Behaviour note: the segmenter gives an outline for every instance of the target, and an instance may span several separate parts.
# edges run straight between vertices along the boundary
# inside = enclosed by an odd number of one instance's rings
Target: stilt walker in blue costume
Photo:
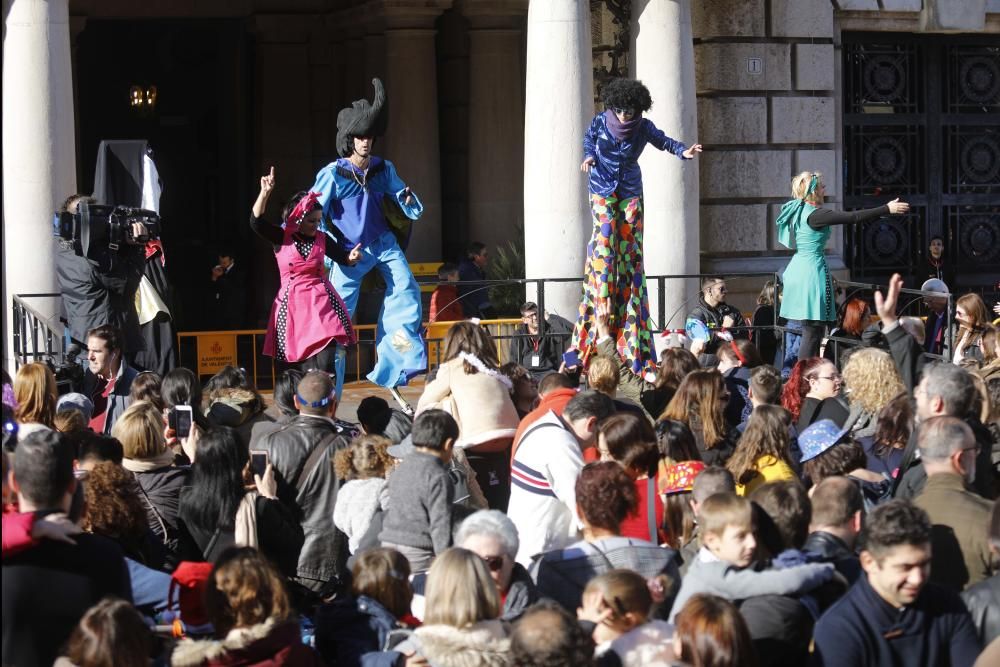
[[[426,371],[426,350],[420,333],[422,325],[421,295],[400,244],[408,240],[410,222],[420,217],[424,206],[398,176],[392,163],[371,154],[375,138],[382,135],[386,129],[387,101],[381,80],[373,79],[375,94],[372,104],[363,99],[340,111],[337,118],[337,148],[340,158],[320,170],[311,191],[317,192],[325,214],[334,227],[332,231],[346,250],[361,245],[361,260],[353,266],[333,265],[330,278],[352,316],[356,310],[362,279],[375,268],[385,279],[386,291],[379,316],[376,334],[377,363],[367,377],[370,381],[387,388],[405,409],[410,409],[396,388],[407,383],[410,378]],[[336,388],[338,399],[342,391],[345,369],[345,356],[341,348],[336,358]]]

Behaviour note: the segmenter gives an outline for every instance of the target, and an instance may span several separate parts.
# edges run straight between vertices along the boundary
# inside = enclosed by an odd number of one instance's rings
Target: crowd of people
[[[824,208],[825,184],[818,172],[799,173],[777,221],[777,240],[795,251],[781,289],[765,284],[750,319],[728,303],[725,279],[708,276],[687,319],[689,338],[658,352],[644,283],[642,179],[637,160],[647,144],[690,162],[703,148],[671,139],[642,115],[653,103],[641,81],[613,80],[583,142],[594,224],[575,325],[528,302],[504,356],[481,319],[496,315],[484,282],[488,248],[474,241],[460,265],[442,265],[429,321],[453,321],[413,409],[396,388],[427,369],[420,294],[403,252],[423,204],[372,146],[386,128],[385,90],[376,78],[374,100],[358,100],[337,115],[337,159],[321,169],[312,188],[292,196],[277,222],[266,219],[276,170],[262,176],[249,225],[273,250],[282,281],[271,311],[265,348],[280,370],[269,405],[243,370],[227,366],[205,383],[183,366],[141,371],[130,364],[127,317],[70,327],[87,349],[81,393],[59,394],[51,367],[28,363],[4,379],[2,664],[16,666],[265,665],[363,667],[883,665],[991,666],[1000,663],[1000,333],[975,293],[957,298],[953,322],[946,297],[929,295],[926,322],[896,315],[902,280],[896,275],[872,303],[853,295],[839,304],[823,249],[833,226],[908,213],[905,201],[847,214]],[[352,321],[365,275],[377,269],[387,286],[376,335],[377,361],[368,379],[390,391],[400,408],[371,395],[357,407],[357,424],[338,418],[346,349],[357,341]],[[243,296],[231,251],[211,273],[218,308]],[[947,294],[940,251],[922,289]]]
[[[637,377],[609,335],[613,312],[601,302],[594,309],[596,352],[584,369],[527,369],[519,359],[501,365],[497,341],[474,319],[453,323],[412,417],[375,395],[361,401],[357,425],[337,419],[336,378],[322,368],[289,368],[280,375],[269,406],[243,371],[228,366],[203,385],[192,371],[178,366],[162,376],[129,367],[114,326],[89,330],[84,391],[58,396],[54,373],[43,363],[24,364],[4,387],[3,660],[4,665],[576,665],[987,665],[1000,656],[1000,474],[1000,339],[994,326],[974,321],[987,307],[963,296],[950,342],[967,351],[948,363],[927,356],[922,328],[902,327],[895,311],[902,282],[896,276],[874,300],[875,322],[847,303],[844,328],[863,330],[855,342],[841,339],[836,355],[800,358],[786,374],[763,360],[749,333],[666,350],[652,379]],[[525,307],[526,338],[557,335],[537,328],[538,308]],[[706,307],[719,311],[720,280],[707,281]]]

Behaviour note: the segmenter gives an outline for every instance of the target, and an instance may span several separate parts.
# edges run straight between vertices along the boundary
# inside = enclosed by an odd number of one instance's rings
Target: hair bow
[[[287,218],[286,222],[291,223],[297,223],[314,208],[319,206],[319,199],[320,193],[316,192],[310,192],[301,198]]]

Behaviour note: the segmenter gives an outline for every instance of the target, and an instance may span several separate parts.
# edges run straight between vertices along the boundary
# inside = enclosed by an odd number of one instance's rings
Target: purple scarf
[[[621,141],[630,139],[639,126],[642,120],[642,114],[635,116],[632,120],[624,122],[620,122],[617,116],[611,109],[607,109],[604,113],[608,129],[616,140]]]

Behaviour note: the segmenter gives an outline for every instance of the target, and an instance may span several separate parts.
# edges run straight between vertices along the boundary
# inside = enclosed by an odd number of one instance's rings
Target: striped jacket
[[[513,458],[511,474],[511,494],[507,513],[518,529],[520,545],[516,561],[527,567],[534,555],[555,549],[560,549],[576,541],[580,525],[576,513],[575,482],[584,464],[578,439],[555,413],[549,412],[534,423],[525,433]]]

